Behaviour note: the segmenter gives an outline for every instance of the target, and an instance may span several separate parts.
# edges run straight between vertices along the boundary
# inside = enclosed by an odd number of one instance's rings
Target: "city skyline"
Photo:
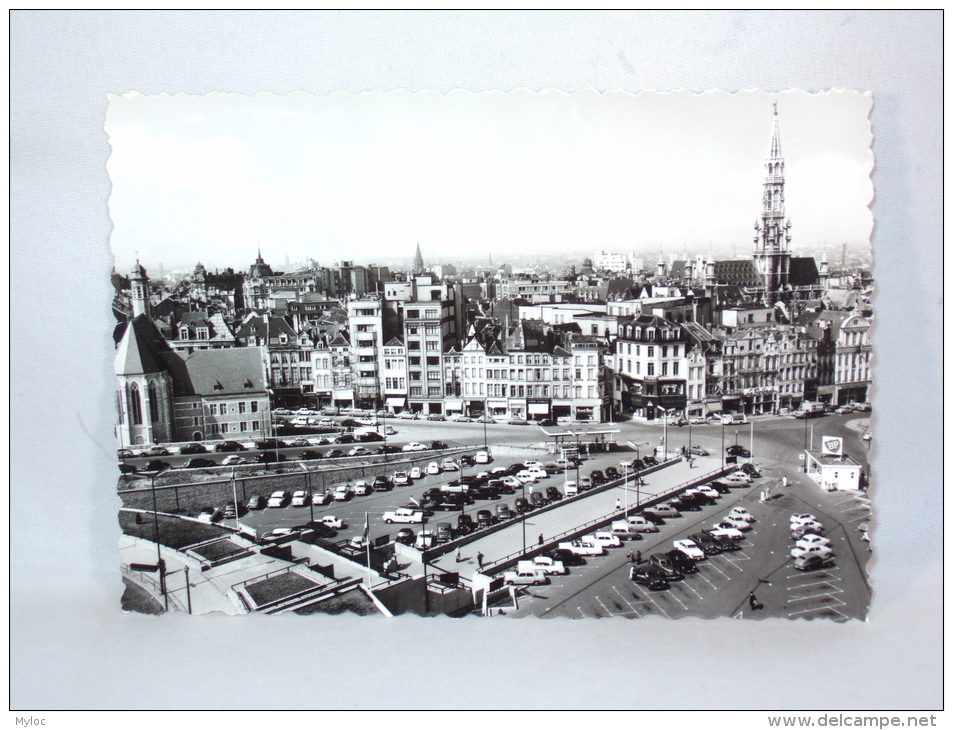
[[[117,269],[128,270],[136,259],[175,268],[200,260],[208,267],[240,266],[261,248],[267,260],[377,260],[410,257],[417,241],[433,260],[464,251],[539,253],[610,250],[671,254],[715,248],[749,256],[771,124],[771,101],[777,100],[787,159],[788,201],[795,250],[827,250],[834,258],[845,241],[851,249],[867,245],[871,228],[870,96],[847,91],[818,94],[575,94],[517,92],[485,95],[457,92],[448,95],[400,93],[314,97],[308,95],[112,96],[105,125],[113,150],[108,166],[114,188],[110,202]]]

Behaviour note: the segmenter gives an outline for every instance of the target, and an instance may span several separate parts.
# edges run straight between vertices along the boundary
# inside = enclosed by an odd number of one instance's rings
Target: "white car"
[[[735,517],[731,515],[727,515],[714,525],[715,528],[730,527],[742,531],[748,531],[752,529],[750,523],[745,520]]]
[[[451,459],[444,459],[440,465],[441,469],[445,471],[459,471],[460,469],[459,465]]]
[[[284,506],[287,496],[285,491],[274,491],[270,497],[267,504],[268,508],[278,508]]]
[[[430,462],[426,468],[426,473],[429,475],[437,475],[441,473],[441,469],[440,465],[436,462]]]
[[[685,491],[685,494],[698,493],[702,494],[713,499],[717,499],[721,496],[719,492],[710,486],[704,485],[694,487]]]
[[[579,491],[578,485],[576,481],[570,480],[564,481],[564,492],[566,497],[572,497],[578,495]]]
[[[407,452],[411,452],[428,450],[424,444],[417,442],[409,442],[402,447],[402,451]]]
[[[448,417],[448,421],[455,422],[470,422],[471,419],[461,414],[455,414]]]
[[[296,507],[302,507],[307,505],[307,492],[302,490],[298,490],[293,493],[292,497],[291,506]]]
[[[684,539],[672,541],[674,548],[693,560],[697,561],[701,561],[705,559],[705,553],[691,540]]]
[[[531,569],[526,571],[519,570],[507,571],[504,574],[504,582],[509,585],[540,585],[550,582],[544,571]]]
[[[333,501],[333,493],[330,489],[323,492],[314,492],[312,496],[312,505],[324,505]]]
[[[752,482],[752,478],[748,473],[743,470],[738,470],[733,472],[726,477],[726,479],[743,481],[744,483],[748,484]]]
[[[519,489],[523,483],[516,476],[509,475],[501,479],[502,485],[515,489]]]
[[[248,463],[247,459],[234,454],[227,457],[222,461],[222,465],[228,466],[244,464]]]
[[[352,495],[351,488],[347,485],[341,485],[336,487],[334,493],[334,501],[347,501]]]
[[[353,486],[353,492],[355,496],[364,496],[372,492],[374,490],[371,486],[367,481],[363,480],[358,480]]]
[[[728,513],[729,516],[749,522],[754,522],[755,518],[750,514],[746,508],[737,506]]]
[[[322,427],[334,427],[334,421],[329,418],[322,418],[318,421],[318,425]]]
[[[621,547],[622,543],[618,536],[607,531],[600,531],[584,536],[582,540],[590,541],[605,548],[610,548]]]
[[[795,547],[808,547],[816,545],[831,547],[831,541],[826,537],[811,533],[806,534],[796,541]]]
[[[570,542],[560,543],[557,548],[568,550],[573,553],[580,556],[595,555],[602,555],[606,552],[602,546],[587,540],[575,540]]]
[[[395,471],[393,475],[393,482],[395,486],[408,486],[411,482],[411,478],[406,471]]]
[[[390,426],[386,426],[383,430],[383,435],[389,436],[394,435],[398,433],[394,428]]]
[[[515,474],[515,478],[522,484],[531,484],[536,482],[538,478],[534,473],[528,470],[524,469]]]
[[[276,415],[290,415],[291,413],[290,409],[284,408],[277,408],[273,410],[273,414]]]
[[[292,419],[290,423],[294,426],[308,426],[308,418],[303,416],[299,416]]]
[[[388,524],[399,523],[422,523],[424,518],[424,514],[422,510],[405,507],[401,507],[395,510],[384,512],[383,517],[384,522]]]
[[[377,426],[378,424],[376,418],[370,417],[363,417],[355,420],[360,424],[366,426]]]
[[[689,422],[693,425],[699,425],[708,423],[708,418],[705,416],[696,415],[689,418]]]
[[[824,531],[823,525],[818,521],[811,522],[801,523],[791,527],[791,535],[796,540],[801,538],[808,534],[812,534],[823,535]]]
[[[320,523],[332,529],[336,530],[343,529],[347,526],[345,522],[334,516],[330,515],[326,515],[321,518]]]
[[[295,410],[293,414],[306,416],[312,414],[312,411],[310,409],[302,407]]]
[[[743,476],[737,476],[738,472],[718,480],[722,483],[730,487],[736,487],[745,486],[751,483],[750,477],[742,472]]]
[[[541,571],[546,574],[564,574],[568,572],[562,561],[554,560],[548,556],[538,555],[531,560],[521,561],[517,563],[517,571],[530,570],[536,570]]]
[[[806,546],[795,546],[791,551],[791,557],[796,559],[810,555],[816,555],[826,559],[833,556],[833,550],[830,546],[824,545],[817,544]]]
[[[537,467],[541,468],[544,466],[541,462],[534,460],[531,460],[523,462],[523,466],[528,469],[533,467]]]
[[[707,532],[714,537],[724,537],[736,541],[743,540],[744,536],[741,530],[733,527],[714,527]]]
[[[413,546],[419,550],[424,550],[433,547],[434,543],[434,537],[433,532],[421,530],[418,534]]]
[[[411,468],[409,475],[411,479],[415,480],[420,479],[424,476],[423,470],[419,467],[416,466]]]
[[[480,464],[486,464],[490,462],[490,454],[486,451],[477,451],[474,457],[474,462]]]
[[[662,504],[656,505],[646,508],[645,511],[650,512],[664,518],[671,518],[680,517],[681,513],[676,509],[670,505],[664,503]]]
[[[805,513],[800,513],[798,514],[792,514],[790,518],[790,524],[792,528],[797,524],[808,522],[818,521],[817,519],[813,514]]]

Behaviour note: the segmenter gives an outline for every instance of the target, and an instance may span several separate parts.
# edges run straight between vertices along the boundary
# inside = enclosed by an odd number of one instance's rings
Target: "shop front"
[[[490,417],[499,417],[504,418],[509,415],[509,402],[505,399],[486,399],[486,408]]]
[[[464,407],[464,403],[462,399],[446,399],[444,402],[444,410],[447,415],[458,414],[462,414]]]
[[[528,417],[532,420],[542,420],[550,418],[551,408],[549,399],[530,399],[527,404]]]

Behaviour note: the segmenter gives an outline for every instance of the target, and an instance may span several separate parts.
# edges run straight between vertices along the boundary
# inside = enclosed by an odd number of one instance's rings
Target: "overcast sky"
[[[143,265],[248,268],[259,246],[266,261],[276,265],[313,258],[321,264],[411,256],[418,240],[426,256],[613,250],[692,252],[735,245],[740,256],[751,253],[754,220],[758,218],[772,119],[772,101],[777,100],[786,168],[786,205],[796,249],[808,251],[865,243],[872,230],[870,97],[853,92],[764,94],[759,92],[692,94],[564,93],[389,93],[313,95],[111,95],[105,127],[113,150],[107,166],[113,187],[110,203],[117,270],[128,271],[138,250]]]

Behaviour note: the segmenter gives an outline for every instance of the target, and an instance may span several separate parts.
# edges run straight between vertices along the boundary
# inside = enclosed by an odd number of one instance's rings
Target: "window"
[[[241,432],[245,432],[248,430],[247,427],[247,422],[240,422],[239,427],[239,431]]]
[[[150,423],[156,423],[159,421],[159,401],[156,387],[154,383],[150,383],[148,391],[149,397]]]
[[[654,376],[654,364],[652,363],[648,363],[647,366],[647,375],[650,376]]]
[[[129,391],[130,421],[132,425],[142,425],[142,408],[140,392],[137,384],[133,383]]]
[[[411,386],[410,391],[410,396],[422,396],[422,387],[418,386]]]
[[[655,348],[652,346],[648,346],[647,349],[647,356],[650,357],[654,357],[655,352]]]
[[[220,429],[221,433],[227,433],[229,430],[229,424],[227,423],[224,423],[220,424]]]
[[[246,403],[242,401],[241,400],[238,404],[238,414],[242,414],[246,412]],[[244,430],[246,429],[241,429]]]
[[[668,363],[666,362],[662,362],[661,365],[661,375],[663,376],[667,376],[668,374]]]

